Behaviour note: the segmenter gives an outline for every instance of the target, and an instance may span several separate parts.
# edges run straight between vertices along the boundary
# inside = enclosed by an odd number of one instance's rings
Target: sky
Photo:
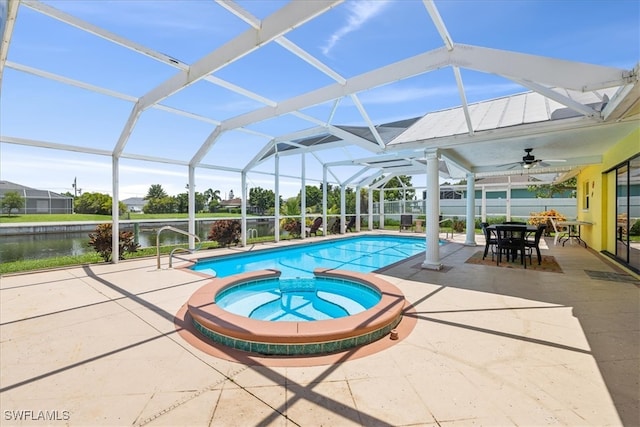
[[[91,148],[108,152],[115,148],[135,101],[176,74],[178,70],[22,5],[18,12],[0,88],[0,136]],[[585,1],[448,1],[434,2],[454,43],[468,44],[627,69],[633,68],[640,59],[640,4],[637,0]],[[335,81],[284,49],[282,44],[271,42],[214,71],[213,76],[259,96],[256,100],[202,79],[160,102],[162,106],[190,112],[208,120],[196,120],[158,108],[144,110],[129,137],[124,152],[188,162],[218,123],[259,109],[328,86]],[[444,46],[422,1],[414,0],[346,1],[286,34],[286,40],[302,49],[345,79]],[[233,48],[232,41],[250,27],[219,4],[210,0],[104,1],[45,1],[41,3],[123,38],[189,65],[222,46]],[[111,159],[107,156],[18,145],[0,142],[0,179],[60,193],[74,192],[73,181],[82,192],[111,193]],[[358,93],[358,98],[371,122],[379,125],[461,105],[453,73],[449,67]],[[316,123],[290,114],[222,133],[202,162],[232,168],[244,168],[271,138],[314,127]],[[120,199],[145,196],[151,184],[161,184],[170,196],[186,191],[187,167],[121,158],[119,181]],[[462,69],[467,100],[471,103],[526,91],[506,78]],[[318,104],[303,110],[312,119],[344,125],[363,125],[367,122],[352,99],[346,97],[337,101]],[[219,190],[222,196],[241,194],[239,173],[198,168],[196,172],[196,191]],[[362,148],[347,147],[305,156],[306,185],[318,185],[322,177],[321,162],[372,156]],[[280,157],[280,193],[286,198],[298,193],[302,182],[297,177],[303,165],[299,155]],[[279,11],[286,1],[237,1],[249,15],[260,21]],[[248,186],[274,189],[274,161],[265,161],[248,173]],[[25,72],[33,68],[102,89],[102,93],[68,85]],[[346,168],[334,171],[336,180],[344,180],[355,172]],[[6,0],[0,0],[0,12],[7,9]]]

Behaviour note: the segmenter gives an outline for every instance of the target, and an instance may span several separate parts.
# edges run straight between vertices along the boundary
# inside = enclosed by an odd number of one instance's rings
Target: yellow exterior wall
[[[615,230],[616,191],[614,174],[604,174],[604,172],[624,161],[640,153],[640,127],[603,154],[603,164],[589,166],[581,171],[577,177],[577,204],[578,220],[592,222],[592,226],[582,226],[581,234],[584,241],[593,249],[599,251],[605,250],[615,253],[615,235],[607,230]],[[589,209],[585,208],[585,198],[587,190],[589,198]]]
[[[603,215],[601,209],[603,197],[603,178],[601,165],[592,165],[581,171],[577,178],[577,220],[593,223],[589,226],[582,226],[581,231],[581,235],[584,241],[592,248],[598,250],[602,247],[601,234],[601,226],[603,219]],[[585,191],[588,191],[589,201],[589,209],[585,205]]]

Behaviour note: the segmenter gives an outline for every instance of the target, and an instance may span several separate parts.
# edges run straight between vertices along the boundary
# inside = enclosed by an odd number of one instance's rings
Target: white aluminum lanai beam
[[[351,185],[351,184],[353,181],[364,173],[368,171],[368,168],[364,167],[357,172],[343,182],[343,186],[346,186]]]
[[[106,156],[110,156],[111,152],[107,150],[78,146],[66,144],[62,144],[51,142],[35,140],[23,138],[0,135],[0,142],[26,146],[45,148],[66,151],[78,152]]]
[[[109,150],[92,148],[83,146],[78,146],[23,138],[0,135],[0,142],[18,145],[35,147],[74,152],[111,157],[113,153]],[[188,162],[167,158],[137,154],[129,154],[125,153],[121,157],[125,159],[146,161],[156,163],[162,163],[183,166],[188,166]]]
[[[82,30],[131,50],[135,51],[141,54],[164,63],[184,70],[188,69],[187,65],[171,57],[139,44],[75,17],[59,10],[39,1],[31,0],[22,0],[21,4],[33,10],[45,15]]]
[[[511,79],[515,82],[536,92],[541,94],[546,97],[564,105],[569,108],[585,116],[601,120],[601,114],[591,107],[578,102],[551,89],[536,83],[520,79]]]
[[[19,2],[18,0],[9,0],[7,4],[6,21],[4,24],[4,30],[2,34],[0,34],[0,90],[2,87],[3,73],[8,53],[18,10]]]
[[[198,81],[218,69],[231,63],[255,50],[285,33],[292,30],[335,5],[339,1],[331,0],[318,0],[311,3],[307,2],[293,2],[289,3],[263,20],[259,29],[251,28],[208,54],[191,65],[188,70],[178,73],[143,96],[141,108],[145,109],[185,87]]]
[[[469,135],[473,135],[474,131],[469,111],[468,104],[460,71],[459,67],[454,66],[453,70],[461,101],[462,108],[464,113],[466,123]]]
[[[325,123],[319,120],[309,116],[294,112],[292,114],[305,119],[309,121],[316,122],[325,129],[325,131],[345,141],[346,145],[355,144],[369,151],[377,152],[382,150],[385,146],[378,146],[378,149],[374,149],[374,144],[369,140],[352,133],[344,130],[334,125]]]
[[[277,107],[264,107],[223,121],[225,128],[232,129],[268,119],[333,100],[365,90],[446,66],[448,56],[445,48],[430,51],[360,75],[349,79],[343,84],[335,83],[280,102]]]
[[[84,82],[32,67],[15,63],[11,61],[6,61],[6,67],[19,71],[71,86],[87,90],[100,94],[127,101],[134,103],[138,101],[138,98],[127,94],[125,94]],[[220,123],[219,121],[193,113],[171,107],[161,104],[156,104],[153,108],[165,111],[170,113],[187,117],[200,121],[216,125]],[[256,132],[240,129],[243,131],[255,133]]]
[[[45,79],[91,91],[99,94],[134,103],[139,99],[137,97],[115,91],[66,77],[53,73],[32,67],[7,61],[6,66],[14,70],[40,77]]]
[[[371,175],[363,178],[357,185],[361,187],[365,187],[368,186],[377,179],[384,174],[382,170],[377,170],[376,172]]]
[[[404,152],[401,154],[392,153],[388,154],[381,154],[381,155],[362,158],[351,160],[344,160],[340,161],[328,162],[326,164],[331,167],[336,166],[340,166],[359,165],[365,163],[375,163],[387,161],[392,161],[405,160],[409,157],[413,157],[408,154],[408,152]],[[420,153],[419,151],[415,151],[415,157],[423,157],[425,153]]]
[[[106,40],[175,68],[185,71],[190,70],[188,65],[174,58],[122,37],[47,5],[35,0],[26,0],[21,3],[33,10]],[[112,91],[79,82],[75,83],[70,79],[41,71],[36,72],[31,67],[30,71],[20,70],[64,83],[71,84],[101,93],[136,102],[139,98],[121,94],[117,95]],[[211,75],[206,75],[204,80],[267,105],[276,105],[274,102],[252,93],[243,88],[237,86]],[[159,104],[154,104],[154,108],[213,124],[218,126],[220,121]],[[239,131],[260,135],[260,133],[243,128]],[[15,68],[21,67],[25,66],[16,66]]]
[[[433,1],[431,0],[423,0],[423,3],[433,23],[442,39],[445,46],[449,51],[453,50],[454,43]]]
[[[449,65],[470,69],[487,73],[496,74],[509,78],[521,79],[552,87],[560,87],[581,92],[585,92],[624,85],[629,82],[630,76],[627,70],[616,68],[534,55],[470,45],[456,44],[454,50],[450,52]]]
[[[433,1],[429,0],[422,0],[428,12],[433,23],[441,37],[445,46],[448,51],[452,51],[454,48],[453,40],[448,31]],[[473,135],[474,132],[470,116],[466,94],[462,80],[459,67],[454,66],[452,67],[458,89],[462,107],[465,117],[469,134]]]
[[[347,81],[345,78],[322,62],[283,36],[276,38],[275,42],[315,68],[331,78],[343,86]],[[257,18],[251,15],[251,14],[234,3],[221,2],[217,2],[255,28],[259,28],[260,22]],[[384,144],[373,122],[371,121],[367,112],[355,93],[350,95],[360,114],[367,123],[369,128],[378,144],[383,150]]]
[[[367,125],[381,149],[385,149],[385,145],[374,124],[371,120],[364,107],[355,94],[351,94],[350,96],[356,107],[367,124]]]
[[[249,29],[191,65],[188,70],[181,71],[144,95],[143,95],[131,114],[114,149],[114,155],[120,155],[136,122],[140,112],[168,97],[180,90],[204,78],[209,74],[222,67],[246,55],[266,43],[304,23],[335,5],[338,1],[324,0],[319,0],[311,3],[293,2],[286,5],[262,21],[261,29]],[[228,129],[223,125],[224,130]]]
[[[620,69],[505,51],[474,46],[456,44],[454,50],[450,52],[445,48],[435,49],[348,79],[345,84],[335,83],[280,102],[277,106],[266,106],[250,112],[230,118],[222,122],[222,126],[226,129],[240,128],[253,123],[261,121],[333,100],[378,86],[451,65],[497,74],[510,78],[520,72],[532,81],[536,81],[576,90],[591,90],[621,85],[625,84],[631,77],[627,71]],[[484,58],[485,53],[490,59]]]
[[[619,88],[617,92],[612,96],[602,112],[604,119],[608,121],[620,119],[628,113],[631,108],[639,102],[640,96],[640,87],[637,83],[640,79],[640,63],[638,63],[632,71],[632,82],[625,86]]]
[[[189,66],[169,56],[153,50],[74,17],[47,5],[36,1],[25,1],[25,5],[41,13],[65,23],[131,50],[149,57],[165,64],[181,70],[188,70]],[[207,75],[204,80],[267,105],[276,106],[275,102],[267,99],[238,86],[211,75]],[[35,72],[31,69],[30,73],[62,82],[134,102],[139,99],[128,95],[117,94],[112,91],[81,83],[82,82],[71,83],[71,79],[67,79],[61,76],[56,76],[51,73],[41,72]],[[154,108],[213,124],[218,126],[220,121],[159,104],[155,104]],[[270,136],[239,127],[240,131],[270,138]],[[226,7],[227,3],[219,2]]]
[[[204,157],[218,138],[222,133],[222,129],[219,124],[208,136],[202,144],[189,163],[193,166],[198,165]]]

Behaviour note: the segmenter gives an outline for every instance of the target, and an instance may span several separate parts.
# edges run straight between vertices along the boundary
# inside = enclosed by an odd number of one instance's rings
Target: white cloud
[[[326,45],[322,48],[322,52],[326,55],[328,55],[335,45],[346,35],[359,29],[370,19],[374,17],[382,11],[389,3],[388,1],[365,0],[363,1],[350,2],[346,4],[349,13],[346,24],[331,35],[327,41]]]

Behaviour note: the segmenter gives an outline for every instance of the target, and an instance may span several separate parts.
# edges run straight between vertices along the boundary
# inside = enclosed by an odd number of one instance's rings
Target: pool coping
[[[215,304],[215,298],[218,293],[232,286],[249,281],[278,277],[281,273],[276,270],[263,270],[244,273],[223,278],[214,278],[195,292],[187,302],[187,310],[197,330],[203,335],[215,342],[237,349],[259,354],[282,355],[320,354],[342,351],[377,340],[386,335],[400,322],[407,303],[403,294],[396,286],[373,274],[318,268],[313,271],[316,276],[337,278],[352,281],[372,287],[382,294],[380,302],[373,307],[360,313],[342,318],[304,322],[291,321],[285,322],[271,322],[253,319],[228,312]]]

